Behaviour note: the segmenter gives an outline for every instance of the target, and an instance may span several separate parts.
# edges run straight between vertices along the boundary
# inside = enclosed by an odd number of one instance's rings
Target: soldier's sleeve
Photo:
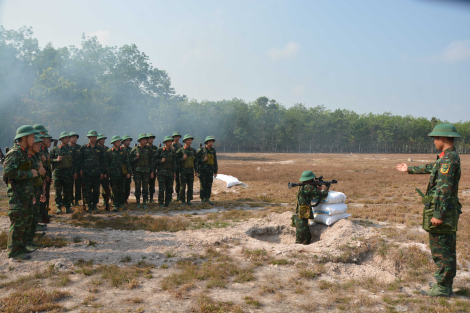
[[[419,166],[409,166],[408,169],[408,173],[411,174],[430,174],[434,165],[434,163],[430,163],[432,164],[428,164]]]
[[[19,169],[19,156],[16,154],[19,152],[14,152],[12,153],[8,153],[5,158],[5,160],[3,166],[3,175],[8,178],[14,180],[25,180],[33,178],[33,175],[31,171],[24,171]]]
[[[155,153],[154,153],[153,149],[149,149],[149,159],[150,169],[151,173],[155,171],[156,167],[155,160],[154,162],[155,157]]]
[[[433,216],[438,219],[442,220],[452,202],[452,192],[453,180],[455,172],[456,166],[452,159],[446,157],[441,160],[441,164],[440,168],[438,172],[438,177],[436,182],[435,203],[435,210]]]
[[[130,162],[134,163],[136,160],[136,148],[133,148],[130,153],[129,159],[130,157]]]
[[[174,149],[172,153],[173,154],[172,159],[173,167],[174,171],[176,171],[178,167],[177,166],[176,157],[176,153]]]
[[[218,168],[217,157],[215,149],[214,152],[214,173],[217,174],[218,172]]]
[[[106,174],[107,171],[105,161],[105,157],[104,153],[105,155],[104,149],[100,149],[100,160],[101,170],[101,174]]]
[[[131,169],[132,167],[130,161],[129,154],[126,150],[125,155],[125,160],[124,160],[126,168],[127,168],[129,174],[131,173]]]
[[[328,195],[328,191],[315,188],[317,186],[307,185],[304,188],[304,192],[305,192],[311,197],[317,199],[325,199]]]
[[[199,151],[202,149],[198,149],[195,154],[194,166],[195,168],[195,173],[199,173],[199,161],[200,157],[199,156]]]
[[[156,153],[155,156],[154,163],[157,164],[157,165],[162,163],[162,158],[161,154],[162,154],[161,152],[163,151],[162,148],[159,148]]]

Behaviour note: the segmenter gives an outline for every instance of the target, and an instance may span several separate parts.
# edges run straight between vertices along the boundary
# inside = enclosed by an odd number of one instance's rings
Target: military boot
[[[60,205],[58,208],[57,206],[56,214],[61,214],[62,212]]]
[[[74,212],[70,207],[66,207],[66,214],[70,214]]]
[[[150,193],[149,197],[150,201],[149,199],[148,203],[151,204],[155,203],[154,199],[152,198],[154,198],[154,194],[152,193]]]
[[[140,199],[136,199],[136,205],[137,203],[136,209],[141,209]]]
[[[187,203],[185,201],[181,201],[182,206],[183,205]]]
[[[93,210],[93,205],[92,204],[88,204],[87,214],[88,213],[90,213],[91,214]]]
[[[79,202],[77,199],[74,203],[75,206],[79,206]]]
[[[452,285],[450,284],[435,284],[428,290],[424,290],[426,291],[421,290],[420,294],[435,297],[450,297],[452,292]]]
[[[186,204],[189,206],[193,205],[192,204],[189,199],[188,201],[187,199]]]
[[[93,206],[93,210],[98,211],[98,208],[96,202]]]
[[[31,256],[28,254],[23,254],[25,253],[14,256],[9,256],[9,258],[12,258],[16,260],[27,260],[31,259]]]
[[[147,202],[144,200],[142,208],[144,209],[148,209]]]
[[[206,201],[206,202],[211,205],[214,205],[214,203],[209,200]]]
[[[165,204],[161,202],[159,203],[159,207],[165,207]]]
[[[112,212],[118,212],[118,206],[113,206]]]
[[[118,207],[125,211],[126,209],[127,211],[127,207],[123,206],[125,205],[121,205]]]
[[[169,206],[171,202],[165,202],[164,207],[169,207]]]
[[[23,253],[28,253],[28,254],[33,252],[37,250],[33,247],[26,245],[23,247],[22,248]]]

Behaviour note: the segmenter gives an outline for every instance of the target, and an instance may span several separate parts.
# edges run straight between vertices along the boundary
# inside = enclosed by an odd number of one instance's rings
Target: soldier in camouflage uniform
[[[146,146],[148,138],[146,134],[140,134],[138,138],[139,145],[132,149],[130,156],[130,161],[132,165],[134,171],[135,193],[137,205],[136,208],[139,209],[141,208],[140,201],[141,194],[143,198],[143,208],[147,210],[148,196],[148,190],[149,192],[148,184],[150,179],[154,177],[154,171],[153,156],[150,151]]]
[[[175,182],[175,191],[177,195],[177,201],[181,200],[179,194],[180,196],[180,181],[179,176],[180,178],[180,172],[179,163],[177,163],[175,170],[176,177]],[[175,153],[183,146],[179,141],[181,138],[181,134],[177,133],[179,132],[174,132],[172,135],[172,137],[174,141],[172,145],[172,147],[175,152]]]
[[[71,207],[73,196],[73,181],[77,176],[76,170],[74,166],[73,151],[69,146],[70,136],[68,132],[61,132],[59,139],[61,143],[52,149],[50,156],[53,169],[53,175],[55,194],[55,201],[58,215],[62,212],[61,208],[63,205],[66,209],[66,213],[73,213]]]
[[[99,190],[100,180],[105,178],[105,173],[104,152],[103,148],[97,144],[97,132],[93,130],[90,130],[87,135],[89,142],[87,145],[82,145],[80,149],[79,162],[80,173],[85,184],[85,193],[84,198],[88,204],[88,212],[92,213],[93,210],[97,210],[96,204],[99,202]]]
[[[307,185],[303,186],[300,186],[297,195],[297,199],[295,215],[292,216],[292,223],[295,228],[296,226],[296,239],[295,243],[307,245],[311,243],[311,233],[309,227],[308,220],[313,218],[313,213],[311,209],[311,204],[313,199],[322,199],[326,198],[328,194],[328,190],[322,190],[320,186]],[[300,182],[309,182],[314,180],[316,176],[312,171],[305,171],[301,174]]]
[[[423,229],[429,232],[430,247],[433,259],[438,268],[434,275],[437,282],[432,288],[420,293],[431,296],[451,296],[453,280],[456,275],[456,234],[459,216],[462,212],[458,196],[459,182],[461,175],[460,159],[454,146],[454,138],[461,138],[453,124],[438,124],[428,136],[433,137],[436,148],[442,152],[434,163],[418,166],[409,166],[405,163],[397,165],[397,170],[411,174],[431,174],[429,183],[425,195],[417,189],[421,195],[425,206],[423,215]]]
[[[131,177],[132,173],[132,168],[130,168],[128,169],[129,177],[130,178],[126,178],[125,189],[125,197],[124,195],[125,202],[123,203],[128,204],[128,199],[130,195],[130,190],[132,179]],[[122,137],[122,141],[121,141],[123,150],[127,150],[126,151],[129,156],[132,149],[131,147],[130,149],[130,144],[133,139],[130,136],[126,135]]]
[[[44,180],[45,182],[45,193],[46,201],[40,203],[41,219],[46,222],[49,221],[50,215],[48,214],[49,210],[50,190],[52,179],[52,174],[50,158],[49,149],[51,145],[51,141],[52,137],[47,132],[42,136],[44,136],[42,146],[39,155],[43,163],[46,172]]]
[[[106,208],[106,191],[109,187],[109,182],[107,178],[105,176],[104,178],[100,180],[101,188],[101,194],[103,198],[103,203]],[[105,142],[107,138],[104,134],[98,134],[98,139],[97,137],[98,142],[98,146],[99,145],[104,148],[103,149],[104,153],[109,150],[109,146],[108,148],[105,144]]]
[[[72,155],[74,160],[74,167],[78,169],[78,160],[80,159],[79,154],[81,145],[77,144],[77,140],[79,139],[79,135],[74,132],[70,132],[70,141],[69,145],[72,151]],[[73,205],[78,206],[80,201],[82,197],[82,179],[80,175],[77,175],[77,177],[74,181],[73,184],[73,188],[74,188],[72,200],[74,200]]]
[[[158,170],[157,172],[159,188],[158,199],[160,206],[168,207],[171,202],[172,198],[173,188],[173,182],[176,176],[175,172],[176,164],[176,160],[175,151],[172,147],[173,137],[167,136],[163,139],[164,146],[158,149],[155,158],[155,163]]]
[[[107,173],[110,179],[110,183],[112,188],[113,198],[113,212],[117,212],[119,208],[126,210],[124,206],[125,189],[126,177],[129,178],[130,176],[130,170],[131,168],[129,156],[126,149],[121,147],[121,138],[118,136],[113,136],[111,140],[113,147],[106,152],[105,160],[107,169]]]
[[[187,134],[183,138],[183,142],[185,145],[181,148],[177,150],[176,155],[176,161],[179,165],[180,171],[179,176],[180,182],[180,186],[179,198],[184,205],[186,198],[187,200],[186,204],[191,205],[191,200],[193,200],[194,169],[194,162],[196,155],[196,150],[191,147],[192,142],[194,138],[191,135]],[[185,197],[186,189],[187,185],[187,198]]]
[[[154,177],[149,180],[149,203],[155,203],[154,199],[153,199],[155,191],[156,174],[154,170]],[[155,137],[156,136],[151,133],[147,134],[148,137],[147,146],[153,157],[156,153],[158,149],[158,147],[153,144]]]
[[[3,175],[5,183],[7,183],[7,194],[9,198],[9,207],[8,214],[11,223],[8,234],[7,252],[9,258],[13,258],[26,260],[32,257],[25,254],[33,251],[26,247],[26,242],[24,236],[25,232],[29,228],[28,219],[33,210],[33,178],[38,176],[38,172],[34,169],[28,155],[28,147],[33,145],[35,140],[35,134],[39,134],[32,126],[26,125],[19,128],[16,133],[15,140],[18,140],[18,144],[15,144],[6,155],[3,167]],[[44,174],[45,172],[39,174]]]
[[[28,246],[36,247],[37,246],[33,241],[37,231],[40,218],[40,205],[41,201],[45,201],[43,182],[46,172],[44,168],[41,160],[39,154],[42,144],[44,135],[36,135],[35,140],[33,146],[28,147],[28,155],[32,164],[32,168],[38,172],[38,176],[33,179],[33,191],[34,195],[33,202],[33,211],[27,220],[31,220],[30,226],[25,232],[24,237],[26,241]],[[40,174],[42,172],[45,174]]]
[[[198,149],[196,157],[195,167],[196,176],[198,176],[200,181],[200,197],[202,203],[207,203],[214,205],[210,200],[211,194],[211,190],[213,181],[213,177],[217,177],[218,167],[217,161],[216,150],[212,146],[216,139],[212,136],[207,136],[205,140],[205,146]]]

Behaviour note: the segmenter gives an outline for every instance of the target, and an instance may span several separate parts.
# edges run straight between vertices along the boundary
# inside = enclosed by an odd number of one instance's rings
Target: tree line
[[[197,101],[178,94],[172,86],[168,73],[153,66],[148,57],[133,44],[120,47],[102,46],[96,37],[82,36],[81,45],[55,48],[50,42],[42,48],[33,36],[32,28],[24,27],[18,30],[7,30],[0,25],[0,143],[2,147],[10,146],[17,127],[24,124],[44,124],[54,136],[63,131],[73,131],[85,136],[88,130],[93,129],[110,137],[116,134],[129,135],[135,139],[140,132],[153,132],[159,139],[175,131],[192,134],[199,143],[208,135],[216,136],[216,148],[222,152],[264,152],[381,153],[435,153],[432,142],[427,135],[441,119],[394,115],[390,113],[376,114],[359,114],[349,110],[329,110],[324,106],[308,107],[304,104],[298,103],[288,107],[264,96],[250,102],[240,99],[213,101]],[[470,152],[470,121],[454,123],[463,138],[457,141],[457,148],[460,153]],[[86,138],[79,138],[83,143]]]

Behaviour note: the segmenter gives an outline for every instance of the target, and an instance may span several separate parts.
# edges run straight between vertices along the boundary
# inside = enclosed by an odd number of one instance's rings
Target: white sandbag
[[[230,175],[218,174],[216,178],[217,179],[221,180],[227,183],[227,188],[230,188],[234,186],[243,184],[243,183],[239,181],[236,177],[230,176]]]
[[[345,202],[347,197],[346,196],[344,193],[335,191],[329,191],[327,198],[322,200],[323,203],[335,204],[339,203],[343,203]]]
[[[316,207],[313,207],[313,214],[317,213],[329,215],[335,215],[345,213],[347,210],[347,205],[344,203],[331,204],[327,203],[322,203]]]
[[[328,226],[329,226],[341,219],[346,219],[350,217],[352,215],[345,213],[341,214],[333,215],[320,214],[316,214],[314,218],[314,220],[315,222],[324,224]]]

